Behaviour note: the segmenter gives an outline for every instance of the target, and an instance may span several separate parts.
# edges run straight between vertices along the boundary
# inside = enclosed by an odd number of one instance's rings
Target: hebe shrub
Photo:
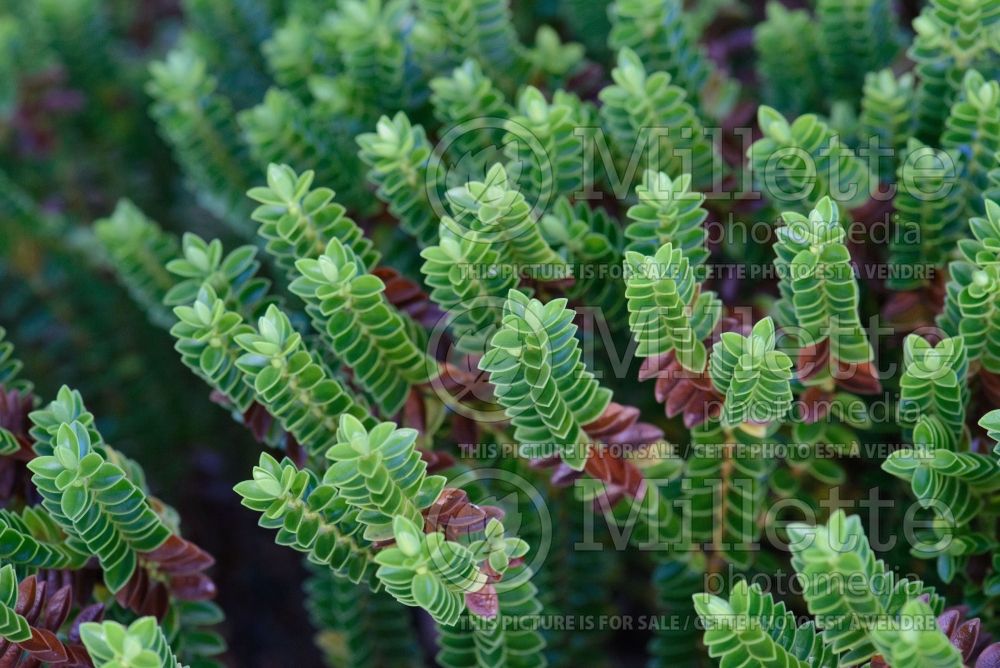
[[[515,3],[498,0],[184,0],[182,37],[144,76],[150,116],[182,173],[184,205],[193,199],[217,221],[218,240],[162,227],[127,198],[90,228],[52,219],[12,183],[0,185],[0,212],[24,237],[50,239],[24,222],[42,219],[74,235],[69,253],[112,271],[156,326],[169,331],[180,359],[264,451],[234,491],[279,545],[302,554],[310,572],[303,593],[320,648],[330,666],[513,666],[634,665],[640,637],[650,666],[1000,666],[997,632],[1000,393],[1000,0],[931,0],[917,9],[885,0],[817,0],[813,7],[671,0]],[[65,387],[49,403],[35,396],[8,344],[0,341],[0,561],[0,665],[214,666],[224,651],[209,554],[182,536],[175,512],[150,494],[141,466],[105,442],[80,393]],[[98,0],[43,1],[37,12],[3,7],[0,43],[23,69],[31,25],[55,30],[108,12]],[[63,31],[44,44],[90,92],[87,77],[124,78],[117,53],[83,48],[94,35]]]

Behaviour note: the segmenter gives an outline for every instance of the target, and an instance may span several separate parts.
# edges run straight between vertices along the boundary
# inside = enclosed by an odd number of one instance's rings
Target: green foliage
[[[266,453],[262,453],[259,464],[253,470],[253,478],[236,485],[235,490],[242,498],[243,505],[261,514],[260,527],[277,530],[276,542],[306,554],[311,563],[327,566],[339,575],[353,582],[373,582],[375,570],[371,546],[361,536],[362,525],[357,518],[358,512],[336,486],[319,481],[309,469],[297,469],[293,463],[287,460],[279,462]]]
[[[213,601],[178,601],[171,608],[161,627],[165,634],[179,661],[184,665],[191,665],[206,668],[216,668],[222,664],[213,658],[225,652],[227,648],[225,641],[219,633],[211,628],[225,619],[222,609]]]
[[[288,318],[281,310],[272,305],[258,321],[257,329],[234,337],[237,343],[245,352],[236,362],[237,367],[252,385],[257,399],[309,452],[319,456],[330,446],[334,444],[336,427],[341,415],[348,413],[366,422],[372,422],[366,411],[332,375],[318,359],[306,349],[300,334],[294,331]]]
[[[770,3],[765,22],[743,2],[659,0],[517,3],[498,0],[186,0],[168,29],[123,2],[0,2],[0,164],[0,207],[12,233],[0,236],[0,317],[52,360],[41,371],[75,365],[142,426],[159,399],[186,443],[218,437],[172,382],[121,386],[122,376],[170,378],[144,354],[109,358],[91,352],[130,328],[113,301],[94,301],[90,270],[108,264],[155,323],[171,329],[181,360],[213,389],[212,397],[282,456],[265,455],[236,491],[278,543],[303,554],[312,572],[306,594],[324,656],[336,666],[418,666],[428,648],[423,610],[437,623],[438,662],[447,666],[597,665],[622,659],[604,650],[611,633],[537,628],[544,619],[600,619],[655,602],[669,618],[652,632],[652,665],[795,666],[976,664],[978,651],[933,619],[945,602],[920,582],[898,578],[874,557],[857,520],[836,512],[822,527],[787,526],[781,504],[794,501],[821,518],[838,485],[855,501],[859,485],[914,497],[922,526],[908,556],[932,560],[950,598],[982,618],[958,629],[996,627],[998,463],[965,415],[981,415],[996,401],[1000,348],[994,298],[1000,237],[997,0],[931,0],[915,23],[911,74],[898,54],[907,31],[888,0],[819,0],[801,11]],[[180,599],[202,574],[175,573],[176,517],[147,493],[142,468],[106,444],[79,394],[66,389],[24,424],[36,401],[0,340],[0,558],[17,573],[72,584],[126,625],[156,602],[163,627],[107,625],[90,633],[94,664],[212,666],[223,644],[205,625],[220,619],[213,603]],[[801,624],[764,590],[724,577],[778,575],[788,560],[776,544],[787,534],[814,624]],[[943,338],[867,336],[861,320],[879,312],[898,330],[927,332],[948,270]],[[151,73],[152,116],[177,159],[178,174],[133,108],[142,97],[132,68]],[[0,571],[3,620],[20,637],[34,638],[35,622]],[[227,253],[193,199],[249,243]],[[126,200],[91,229],[79,224],[124,191],[135,193],[150,219]],[[745,160],[738,149],[747,112],[758,108],[759,133]],[[547,521],[556,547],[535,576],[523,559],[545,556]],[[492,477],[491,467],[530,484],[512,493]],[[882,381],[888,393],[881,405],[853,398]],[[130,430],[104,418],[135,447],[152,428]],[[896,153],[864,163],[871,138]],[[709,238],[707,222],[728,235],[749,231],[748,241]],[[693,630],[695,613],[710,625],[701,647]],[[170,449],[170,467],[183,471],[187,451]],[[987,412],[980,426],[1000,435],[1000,418]],[[738,91],[726,70],[763,88]],[[63,619],[53,636],[72,638],[73,621]],[[84,588],[100,565],[107,587]],[[888,244],[874,237],[893,210]],[[907,565],[904,548],[885,553],[892,564]],[[722,581],[718,596],[690,595]],[[176,196],[179,174],[194,197]],[[256,648],[234,643],[234,660]],[[62,355],[66,339],[85,354]],[[173,49],[148,69],[146,57]],[[626,541],[642,552],[617,556]],[[643,585],[652,564],[656,592]]]
[[[314,625],[318,630],[316,642],[323,651],[328,665],[338,668],[375,668],[379,666],[390,665],[412,668],[419,665],[418,658],[414,656],[412,648],[417,641],[408,615],[399,614],[399,604],[385,591],[372,591],[367,585],[357,585],[325,568],[314,568],[306,583],[307,605]]]
[[[523,55],[529,72],[527,79],[546,79],[553,88],[558,83],[564,84],[568,82],[569,77],[579,69],[584,55],[584,50],[581,45],[573,42],[564,43],[560,37],[558,32],[549,26],[541,25],[535,34],[535,41],[534,46],[527,49]]]
[[[890,258],[898,273],[889,277],[889,286],[895,289],[913,289],[928,283],[927,271],[943,267],[961,233],[960,224],[964,207],[962,191],[957,182],[959,166],[955,154],[936,150],[910,138],[905,156],[898,170],[898,193],[894,200],[896,229],[891,240]]]
[[[925,614],[924,606],[916,610],[911,602],[924,595],[930,603],[923,603],[927,612],[940,613],[940,598],[919,581],[898,577],[874,556],[858,516],[847,517],[841,510],[831,515],[827,525],[814,527],[797,524],[789,526],[790,546],[793,553],[792,564],[798,574],[809,611],[816,617],[817,626],[823,630],[823,640],[839,657],[837,665],[850,666],[864,664],[878,651],[895,644],[894,633],[882,630],[889,623],[918,623],[914,616]],[[948,642],[933,622],[919,628],[924,633],[935,635]],[[928,647],[940,646],[940,640],[922,639],[919,644]],[[945,663],[940,665],[961,665],[957,663]]]
[[[68,534],[82,542],[91,553],[97,555],[104,573],[104,581],[110,591],[116,592],[123,588],[132,576],[137,566],[138,553],[152,551],[166,541],[171,533],[151,508],[143,492],[130,480],[119,466],[106,460],[92,445],[89,432],[83,424],[75,422],[60,425],[56,435],[52,455],[36,457],[29,464],[33,481],[41,494],[43,506]]]
[[[23,363],[14,354],[14,344],[5,339],[6,335],[6,330],[0,326],[0,383],[4,388],[26,391],[30,391],[32,385],[27,381],[18,377],[23,367]]]
[[[723,332],[719,341],[713,346],[710,363],[711,378],[716,389],[726,397],[722,420],[725,425],[738,425],[745,422],[764,423],[782,419],[791,407],[792,397],[790,382],[792,375],[792,362],[786,354],[775,349],[775,333],[773,321],[768,317],[756,323],[748,338],[734,332]]]
[[[32,423],[29,434],[18,433],[21,446],[16,453],[4,453],[2,464],[9,475],[20,466],[18,490],[6,489],[6,508],[0,511],[0,628],[7,662],[115,666],[179,666],[153,616],[133,624],[134,639],[122,628],[85,623],[100,618],[105,607],[124,620],[151,610],[170,618],[171,638],[195,666],[217,665],[208,658],[226,649],[224,641],[209,627],[223,620],[221,610],[210,601],[216,588],[203,572],[214,562],[208,554],[180,536],[175,511],[147,494],[142,467],[105,444],[79,393],[63,385],[54,401],[22,417]],[[75,588],[84,571],[100,566],[104,586]],[[2,419],[19,433],[28,426],[9,422],[10,414]],[[36,405],[27,395],[22,411]],[[3,378],[13,389],[13,373]],[[18,583],[15,573],[29,575]],[[79,644],[78,625],[86,646]],[[27,464],[14,463],[11,454]],[[97,634],[89,638],[85,626]]]
[[[421,512],[437,499],[445,483],[444,476],[425,476],[426,464],[414,447],[418,432],[412,429],[397,429],[395,423],[383,422],[368,431],[357,419],[345,414],[341,418],[337,433],[338,443],[327,451],[326,456],[332,462],[324,477],[324,483],[336,489],[341,497],[351,506],[359,510],[358,521],[365,526],[364,537],[372,541],[386,540],[393,536],[393,522],[396,517],[403,518],[418,525],[423,522]]]
[[[392,215],[399,220],[401,228],[423,245],[434,243],[438,217],[434,207],[435,201],[440,203],[444,188],[443,176],[435,166],[425,130],[420,125],[413,125],[405,114],[401,112],[391,118],[384,116],[378,120],[375,133],[365,133],[357,137],[361,159],[369,166],[368,179],[376,186],[379,199],[386,203]]]
[[[271,34],[275,13],[268,2],[256,2],[249,0],[183,0],[184,11],[190,28],[186,38],[199,55],[217,71],[223,92],[242,105],[254,101],[255,92],[261,90],[265,80],[265,67],[260,46]]]
[[[904,153],[912,119],[914,81],[912,74],[907,73],[897,77],[891,70],[887,69],[876,72],[870,72],[865,76],[859,121],[859,140],[862,146],[866,146],[877,138],[879,150],[891,149],[896,154],[879,157],[877,173],[882,182],[891,182],[895,176],[899,157]]]
[[[418,26],[417,47],[424,59],[431,62],[440,61],[439,68],[445,69],[457,66],[467,59],[475,59],[494,77],[508,77],[519,59],[521,47],[517,40],[508,4],[502,0],[416,0],[421,20]]]
[[[1000,150],[994,157],[995,167],[989,171],[989,176],[990,186],[985,195],[985,199],[991,199],[995,201],[1000,200]]]
[[[762,105],[758,111],[758,122],[764,136],[752,144],[748,151],[748,157],[755,182],[763,193],[777,206],[784,209],[808,212],[824,197],[829,196],[841,207],[850,208],[861,204],[868,198],[871,176],[866,166],[828,125],[813,114],[803,114],[790,123],[774,109]]]
[[[575,96],[559,90],[550,104],[542,92],[530,85],[521,91],[510,119],[504,124],[507,134],[504,140],[505,151],[509,160],[520,167],[519,188],[529,205],[536,208],[545,208],[559,196],[573,196],[590,186],[582,169],[585,139],[579,130],[593,125],[592,111]]]
[[[585,47],[585,53],[605,59],[609,51],[607,44],[610,25],[608,10],[611,0],[564,0],[558,4],[559,17],[567,25],[573,38],[580,41]]]
[[[660,615],[665,613],[674,618],[693,619],[695,614],[692,598],[696,593],[700,593],[704,585],[702,571],[696,566],[690,566],[684,562],[668,559],[657,565],[653,575],[653,583]],[[679,665],[683,662],[697,666],[704,652],[701,642],[701,633],[698,629],[673,626],[658,631],[648,646],[651,657],[649,664],[652,668],[666,668]]]
[[[537,213],[532,208],[544,203],[527,201],[525,195],[518,191],[510,181],[506,170],[499,164],[495,164],[488,171],[483,181],[471,181],[463,186],[448,190],[447,197],[453,219],[457,222],[462,235],[471,233],[474,238],[488,243],[497,252],[500,262],[519,274],[529,274],[557,270],[563,264],[562,260],[546,242],[537,224]]]
[[[22,642],[31,638],[32,632],[26,619],[15,610],[18,598],[18,585],[13,565],[7,564],[0,569],[0,637],[15,642]]]
[[[935,519],[929,530],[921,532],[911,552],[918,558],[935,559],[939,576],[947,583],[958,577],[967,578],[966,567],[971,557],[990,552],[994,543],[990,533],[993,520],[989,499],[1000,484],[1000,471],[995,457],[964,450],[967,446],[962,434],[955,431],[956,425],[946,423],[938,415],[920,415],[912,434],[913,447],[896,450],[881,464],[885,471],[909,482],[920,507],[931,510]],[[989,430],[993,429],[991,413],[980,419],[980,425]]]
[[[484,154],[487,158],[500,145],[503,137],[503,122],[509,118],[513,112],[504,95],[484,72],[479,62],[469,59],[454,69],[449,76],[437,77],[430,81],[431,101],[435,117],[452,140],[447,144],[447,151],[452,164],[472,175],[474,170],[485,171]]]
[[[29,434],[35,442],[33,448],[38,453],[44,455],[53,455],[57,435],[63,425],[75,422],[87,428],[90,442],[104,449],[103,439],[96,428],[94,415],[87,409],[79,392],[63,385],[58,392],[56,398],[45,406],[29,414],[32,425]]]
[[[245,222],[248,212],[244,194],[250,182],[247,157],[239,138],[239,132],[230,101],[218,92],[216,79],[208,73],[207,63],[190,50],[174,50],[163,61],[152,64],[150,70],[152,77],[147,87],[154,100],[151,112],[166,140],[172,144],[177,159],[181,164],[192,189],[203,206],[232,227],[234,231],[247,236]]]
[[[698,98],[711,73],[710,62],[692,38],[685,24],[682,3],[678,0],[618,0],[609,7],[611,26],[608,42],[612,50],[629,49],[635,52],[652,72],[664,71],[694,98]]]
[[[486,562],[490,569],[501,576],[506,573],[511,564],[512,560],[522,559],[529,551],[529,545],[524,540],[514,537],[505,536],[503,525],[498,519],[494,518],[489,520],[484,530],[482,539],[473,542],[468,546],[478,560]]]
[[[635,168],[662,171],[675,178],[688,173],[695,186],[707,186],[717,181],[721,174],[721,165],[709,137],[695,109],[687,100],[689,90],[674,84],[670,73],[647,68],[636,53],[624,47],[618,54],[617,66],[612,72],[614,84],[601,90],[600,98],[603,103],[600,112],[602,126],[608,134],[619,173],[631,174]]]
[[[512,289],[506,303],[501,327],[490,341],[490,348],[480,362],[480,368],[489,373],[498,400],[512,421],[516,440],[523,445],[528,456],[551,456],[556,454],[573,469],[581,470],[585,464],[591,440],[583,430],[583,426],[598,418],[610,401],[610,391],[601,387],[582,363],[579,345],[573,334],[577,328],[572,322],[574,313],[566,307],[566,300],[560,298],[544,304]],[[546,448],[555,446],[555,452],[545,452]]]
[[[936,617],[928,604],[918,599],[911,599],[904,606],[900,614],[900,620],[893,625],[875,629],[871,637],[882,657],[892,665],[905,665],[917,668],[960,668],[963,664],[962,657],[959,651],[939,629]]]
[[[167,328],[174,320],[163,304],[167,292],[175,285],[175,280],[166,269],[166,264],[179,254],[179,245],[176,238],[162,230],[157,224],[146,217],[131,201],[124,199],[118,202],[112,215],[94,222],[94,232],[107,252],[118,271],[120,278],[134,300],[141,305],[154,323]]]
[[[508,292],[517,285],[518,276],[510,272],[496,272],[491,270],[499,265],[499,254],[488,242],[472,234],[464,233],[453,219],[443,218],[440,228],[438,245],[427,247],[420,252],[425,261],[421,267],[425,282],[431,289],[430,297],[447,315],[449,328],[455,338],[455,345],[460,350],[470,352],[483,351],[494,326],[500,323],[503,302]]]
[[[356,154],[351,139],[356,132],[355,124],[339,118],[331,119],[315,105],[307,106],[286,90],[272,88],[267,92],[262,103],[236,115],[251,153],[261,168],[266,168],[272,163],[290,163],[300,171],[315,170],[318,183],[329,184],[340,193],[343,201],[355,208],[364,208],[367,194],[359,181],[351,177],[361,169],[361,163]]]
[[[909,335],[904,342],[904,367],[900,382],[899,415],[902,423],[913,425],[922,417],[937,417],[946,429],[952,449],[961,439],[964,427],[965,406],[968,400],[969,388],[965,382],[968,369],[968,363],[964,339],[960,337],[944,338],[934,345],[918,335]]]
[[[329,17],[326,26],[331,40],[339,50],[345,73],[351,84],[351,93],[358,97],[369,115],[409,107],[415,75],[412,64],[408,62],[404,36],[409,18],[408,3],[403,0],[344,0]]]
[[[424,534],[417,525],[402,516],[396,516],[393,521],[394,546],[382,550],[374,557],[379,566],[377,574],[389,594],[405,605],[422,607],[438,622],[445,626],[452,626],[458,621],[464,608],[463,594],[479,591],[485,583],[486,576],[478,569],[473,554],[468,548],[447,539],[440,533]]]
[[[254,389],[245,382],[242,373],[236,365],[243,352],[236,341],[238,336],[250,334],[253,330],[239,314],[226,308],[224,301],[217,296],[210,286],[205,286],[190,305],[179,306],[174,309],[176,322],[170,331],[176,340],[175,347],[185,365],[220,393],[241,413],[249,409],[254,400]]]
[[[708,594],[694,594],[695,608],[705,627],[704,641],[710,656],[719,659],[725,666],[744,666],[814,668],[837,666],[835,656],[824,643],[824,639],[811,622],[798,626],[793,613],[781,602],[775,603],[771,595],[763,592],[757,584],[750,586],[743,579],[735,584],[727,600]]]
[[[626,253],[626,293],[629,309],[629,326],[638,342],[636,355],[640,357],[656,357],[673,351],[682,365],[697,374],[704,370],[708,359],[706,348],[702,341],[712,333],[722,314],[722,305],[713,292],[699,292],[690,262],[680,249],[666,243],[652,256],[644,256],[632,251]]]
[[[983,75],[973,69],[965,73],[960,95],[949,113],[941,139],[942,146],[963,156],[964,170],[962,181],[965,187],[966,214],[983,213],[982,196],[988,186],[988,171],[995,166],[995,155],[1000,149],[1000,81],[984,79]]]
[[[321,187],[311,188],[316,174],[311,170],[297,174],[290,166],[271,163],[267,169],[267,186],[251,188],[247,196],[260,203],[251,216],[260,224],[258,233],[266,242],[266,250],[293,280],[298,275],[294,263],[300,259],[316,259],[324,253],[329,242],[335,238],[353,250],[364,262],[367,269],[373,269],[381,256],[354,221],[346,216],[344,207],[334,200],[336,193],[328,188]]]
[[[108,445],[97,430],[94,416],[87,408],[79,391],[62,386],[57,393],[56,398],[42,408],[32,411],[28,415],[31,425],[28,436],[34,441],[32,448],[36,454],[46,456],[54,454],[58,436],[64,424],[78,423],[86,429],[91,443],[97,452],[106,460],[116,465],[125,471],[129,480],[133,481],[141,488],[145,489],[143,470],[139,465]]]
[[[339,55],[323,30],[322,22],[318,23],[315,16],[304,16],[299,13],[290,13],[282,25],[278,26],[267,41],[262,44],[261,50],[267,62],[268,69],[277,84],[294,93],[301,98],[307,96],[309,84],[312,77],[321,76],[335,70],[339,64]]]
[[[823,198],[808,217],[794,212],[783,214],[785,225],[777,230],[775,266],[780,279],[780,291],[792,324],[797,326],[795,333],[803,346],[815,346],[828,341],[831,359],[853,364],[871,361],[873,352],[859,318],[859,290],[852,265],[850,253],[845,243],[846,232],[839,219],[839,210],[829,198]]]
[[[708,215],[703,207],[705,196],[691,189],[691,176],[683,173],[674,180],[664,173],[650,170],[645,172],[641,183],[635,187],[638,203],[628,208],[627,215],[630,222],[625,229],[625,235],[629,242],[628,249],[649,255],[655,253],[662,245],[670,243],[681,250],[695,270],[708,259],[709,252],[705,246],[707,236],[703,224]]]
[[[593,208],[582,201],[573,206],[568,198],[561,198],[551,208],[551,212],[543,216],[539,222],[543,237],[572,269],[573,285],[567,289],[566,294],[571,300],[600,308],[600,314],[610,326],[615,327],[624,320],[625,304],[624,283],[615,276],[607,276],[609,268],[621,266],[622,261],[623,233],[619,224],[602,208]]]
[[[949,526],[959,527],[967,524],[981,512],[985,504],[984,496],[1000,488],[1000,464],[994,457],[968,452],[956,452],[948,448],[954,447],[945,427],[937,417],[921,417],[913,433],[914,447],[894,451],[882,464],[884,470],[911,483],[913,492],[923,508],[932,508],[936,514],[947,518]]]
[[[116,621],[108,621],[101,623],[90,622],[82,624],[80,628],[80,637],[98,668],[156,668],[177,667],[181,665],[173,654],[165,637],[153,617],[142,617],[126,627]]]
[[[66,537],[58,523],[40,507],[28,507],[17,513],[7,510],[0,510],[0,555],[7,563],[32,569],[66,569],[75,570],[83,567],[89,556],[85,552],[76,550],[77,546],[65,541]]]
[[[970,361],[980,361],[984,368],[992,373],[1000,372],[1000,344],[997,340],[997,327],[1000,323],[995,322],[994,303],[997,286],[996,266],[997,254],[1000,250],[1000,207],[993,200],[986,200],[986,216],[970,218],[970,227],[973,239],[961,239],[958,245],[963,259],[949,263],[949,272],[951,279],[947,287],[947,296],[944,310],[938,319],[938,324],[950,335],[962,335]]]
[[[385,286],[381,279],[365,271],[365,264],[335,237],[329,243],[324,254],[317,259],[302,258],[295,262],[300,276],[291,283],[289,289],[304,300],[314,326],[338,357],[353,370],[355,378],[374,398],[385,415],[393,415],[401,408],[413,386],[431,380],[436,374],[436,364],[409,335],[402,317],[384,298]]]
[[[1000,65],[996,38],[1000,17],[1000,4],[994,0],[983,2],[971,2],[964,0],[931,0],[912,25],[916,34],[908,53],[909,57],[917,63],[916,70],[918,77],[914,134],[923,142],[934,142],[940,137],[949,109],[961,90],[964,77],[969,70],[978,70],[986,80],[996,79]]]
[[[790,10],[776,0],[771,0],[766,7],[766,20],[754,27],[754,45],[758,60],[758,69],[765,85],[764,100],[783,113],[796,116],[816,107],[822,98],[821,79],[817,74],[821,69],[819,48],[820,44],[818,28],[805,10]]]
[[[3,55],[2,84],[0,84],[0,117],[8,118],[16,101],[16,68],[19,64],[18,57],[19,46],[18,41],[19,23],[12,17],[4,16],[0,23],[0,51]]]
[[[899,49],[899,36],[892,3],[888,0],[818,0],[817,13],[820,35],[821,56],[829,84],[836,96],[854,101],[860,97],[866,73],[876,71],[891,64]]]
[[[521,565],[497,586],[499,614],[492,620],[465,614],[454,627],[442,627],[436,661],[445,668],[469,668],[498,666],[508,666],[514,668],[544,668],[546,663],[542,650],[545,645],[540,633],[532,627],[533,619],[542,612],[542,606],[537,598],[537,588],[533,583],[531,570]]]
[[[750,566],[755,557],[753,546],[760,538],[761,520],[766,510],[767,479],[775,469],[765,456],[759,440],[743,430],[731,430],[717,422],[707,422],[692,431],[693,453],[686,463],[684,499],[688,504],[687,510],[692,542],[709,545],[715,553],[737,568],[744,569]]]
[[[35,26],[45,31],[43,38],[66,65],[74,79],[94,91],[101,91],[102,79],[121,74],[122,66],[108,47],[112,44],[108,7],[96,0],[69,0],[65,2],[43,0],[38,3],[39,20],[45,26]]]
[[[248,320],[261,314],[270,302],[268,294],[271,282],[256,275],[261,265],[256,259],[257,247],[247,245],[239,247],[224,255],[222,244],[218,239],[207,242],[193,233],[186,233],[182,239],[182,250],[180,256],[169,261],[164,267],[180,279],[164,296],[163,302],[169,306],[188,305],[195,301],[202,290],[209,289],[230,309]]]

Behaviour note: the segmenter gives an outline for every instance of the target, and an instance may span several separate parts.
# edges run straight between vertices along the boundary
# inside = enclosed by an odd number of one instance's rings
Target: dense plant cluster
[[[182,36],[142,74],[120,71],[107,6],[95,0],[42,0],[34,11],[0,2],[0,47],[26,72],[33,47],[62,61],[71,76],[130,80],[181,171],[184,193],[221,224],[164,225],[128,198],[90,226],[74,224],[72,207],[44,209],[13,182],[0,181],[0,215],[12,241],[72,257],[84,272],[109,268],[219,405],[260,444],[259,463],[232,482],[238,499],[280,546],[301,554],[310,573],[303,592],[318,644],[330,666],[524,666],[619,665],[613,633],[648,635],[649,666],[1000,667],[998,522],[1000,469],[1000,0],[929,0],[910,20],[889,0],[816,0],[812,7],[670,0],[522,3],[499,0],[184,0]],[[224,650],[209,554],[181,535],[177,513],[152,494],[141,465],[107,443],[80,392],[64,387],[50,401],[38,398],[0,335],[0,665],[210,666]],[[75,130],[111,143],[98,112]]]
[[[30,383],[19,377],[21,365],[0,329],[0,375],[4,386],[0,415],[0,439],[3,443],[4,509],[0,511],[0,596],[4,665],[129,666],[220,665],[208,658],[226,649],[221,637],[206,628],[222,619],[222,612],[212,601],[217,589],[206,572],[214,563],[211,556],[181,535],[175,511],[148,492],[143,468],[104,441],[79,392],[64,386],[53,401],[43,405]]]

